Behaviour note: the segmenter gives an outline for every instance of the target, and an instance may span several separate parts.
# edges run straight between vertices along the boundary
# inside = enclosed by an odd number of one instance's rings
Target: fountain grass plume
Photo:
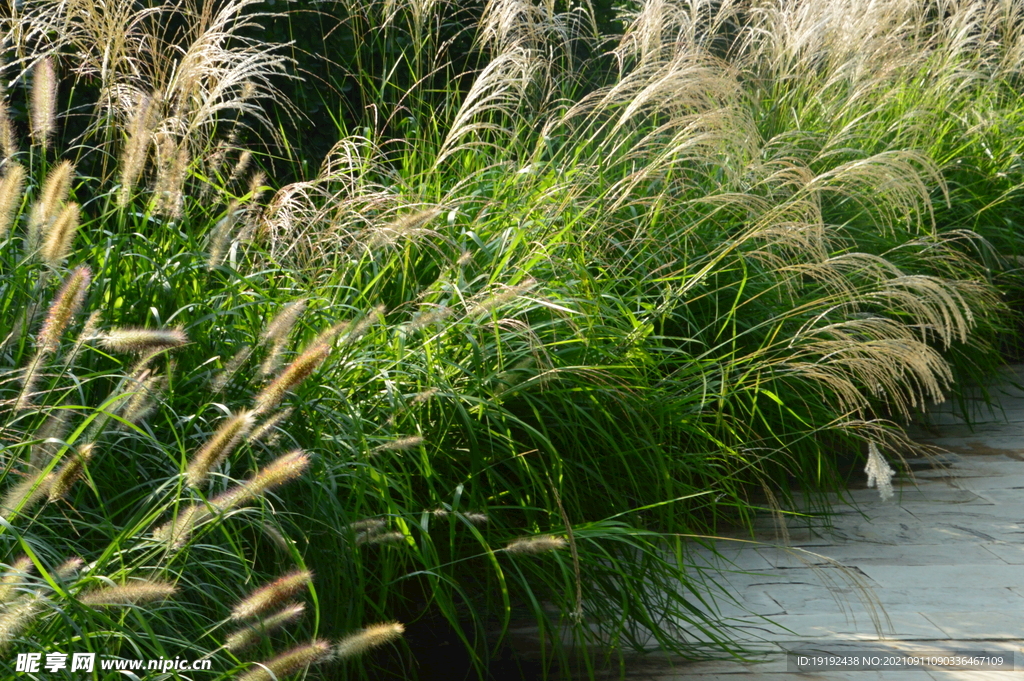
[[[26,248],[29,253],[34,252],[40,247],[43,237],[48,231],[50,223],[57,217],[68,197],[74,172],[74,166],[70,161],[64,160],[51,169],[44,182],[37,198],[31,210],[27,227]]]
[[[305,613],[305,605],[301,603],[289,603],[278,611],[260,619],[254,623],[234,631],[226,637],[224,645],[225,649],[236,652],[252,646],[273,631],[298,620]]]
[[[52,267],[56,267],[65,260],[70,252],[71,246],[79,225],[80,217],[80,207],[77,203],[69,202],[61,210],[43,232],[40,256],[43,262]]]
[[[3,178],[0,182],[0,240],[4,239],[9,232],[21,203],[26,175],[24,165],[8,160]]]
[[[331,653],[331,646],[327,641],[316,640],[311,643],[297,646],[275,657],[261,663],[256,667],[237,677],[236,681],[276,681],[307,667],[326,658]]]
[[[140,580],[122,585],[103,587],[81,594],[77,599],[83,604],[95,607],[114,607],[134,605],[169,599],[176,593],[177,588],[173,583],[157,580]]]
[[[253,411],[242,411],[225,419],[211,437],[193,457],[184,475],[189,486],[198,487],[205,481],[210,471],[214,468],[229,455],[251,429],[255,420]]]
[[[188,337],[181,328],[153,329],[129,327],[125,328],[114,328],[101,335],[100,342],[103,347],[113,352],[126,353],[141,353],[149,350],[180,347],[188,342]]]
[[[374,648],[381,646],[396,640],[404,633],[404,626],[396,621],[368,626],[358,632],[345,637],[336,644],[332,651],[335,656],[342,659],[354,657]]]
[[[53,59],[48,56],[38,62],[33,70],[33,85],[30,98],[31,111],[30,120],[31,125],[30,130],[33,141],[45,149],[49,147],[56,130],[56,105],[58,85]]]
[[[254,591],[233,608],[230,616],[231,620],[243,620],[255,617],[279,605],[292,597],[307,587],[312,579],[312,572],[303,569],[290,572]]]

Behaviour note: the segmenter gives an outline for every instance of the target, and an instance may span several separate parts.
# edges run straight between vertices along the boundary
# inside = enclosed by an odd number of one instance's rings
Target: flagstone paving
[[[708,552],[701,559],[729,570],[715,580],[725,579],[738,604],[720,603],[722,621],[739,628],[735,637],[759,652],[749,664],[730,661],[673,664],[653,658],[632,667],[629,679],[648,681],[737,681],[762,678],[835,681],[885,679],[917,681],[1005,681],[1024,677],[1024,366],[1006,368],[1002,380],[988,388],[994,407],[977,398],[967,403],[971,424],[950,404],[930,409],[927,423],[911,430],[916,441],[941,447],[949,453],[937,456],[938,469],[921,461],[911,461],[916,480],[895,485],[895,498],[882,502],[876,489],[851,490],[857,507],[837,506],[829,529],[822,523],[787,521],[788,544],[774,547],[746,542],[719,542],[718,549],[729,562],[724,564]],[[895,653],[983,651],[1013,659],[1015,671],[933,670],[792,672],[787,666],[786,652],[813,646],[830,653],[884,650]],[[779,531],[773,518],[759,520],[759,541],[780,545]]]

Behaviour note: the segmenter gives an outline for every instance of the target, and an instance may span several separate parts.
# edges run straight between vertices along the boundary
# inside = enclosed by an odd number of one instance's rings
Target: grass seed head
[[[237,630],[229,635],[225,640],[224,647],[228,650],[234,652],[250,647],[271,632],[281,627],[296,621],[304,614],[305,608],[304,604],[298,603],[291,603],[275,613],[259,620],[251,625]]]
[[[176,585],[166,582],[155,580],[151,581],[139,581],[117,586],[99,588],[79,596],[79,601],[84,604],[95,607],[108,607],[127,606],[168,599],[177,591]]]
[[[0,151],[5,159],[10,160],[18,151],[16,131],[13,122],[11,118],[6,96],[1,86],[0,88]]]
[[[30,97],[31,111],[30,121],[31,125],[31,136],[34,142],[44,148],[48,147],[56,129],[56,118],[57,78],[52,58],[47,57],[37,63],[33,70],[33,86]]]
[[[53,480],[50,486],[48,500],[53,502],[63,497],[81,476],[87,463],[91,459],[94,443],[88,443],[82,447],[66,461],[54,475]]]
[[[404,632],[404,626],[396,621],[368,626],[361,631],[341,639],[334,648],[334,655],[342,659],[357,656],[371,649],[391,642],[398,639]]]
[[[197,487],[205,481],[210,471],[214,468],[230,454],[251,428],[254,422],[254,414],[250,411],[244,411],[233,415],[224,420],[215,432],[199,451],[194,456],[186,472],[186,480],[190,486]]]
[[[537,536],[517,539],[509,543],[505,548],[508,553],[528,554],[538,554],[560,549],[564,548],[568,545],[565,538],[558,536]]]
[[[37,340],[37,346],[42,353],[51,354],[57,350],[61,338],[74,315],[80,310],[84,301],[86,291],[91,280],[91,271],[87,266],[81,265],[71,272],[52,303]]]
[[[320,341],[315,342],[287,366],[282,373],[262,390],[253,401],[256,412],[261,413],[266,413],[278,405],[284,398],[287,392],[309,377],[331,352],[332,346],[329,342]]]
[[[23,166],[13,161],[8,161],[5,173],[0,183],[0,241],[4,238],[10,230],[16,213],[21,204],[25,178],[25,170]]]
[[[17,593],[17,587],[24,585],[34,566],[32,560],[26,556],[21,556],[14,561],[9,568],[0,579],[0,604],[5,604],[14,599]]]
[[[289,599],[307,587],[312,578],[312,573],[307,570],[297,570],[286,574],[256,590],[236,605],[229,617],[233,620],[242,620],[257,616]]]
[[[35,593],[24,595],[8,604],[6,611],[0,617],[0,651],[4,650],[32,621],[41,608],[41,598]]]
[[[180,347],[188,342],[188,336],[179,328],[165,329],[127,328],[113,328],[103,335],[100,342],[103,347],[113,352],[122,353],[141,353],[149,350],[158,349]]]
[[[275,657],[265,661],[255,668],[250,670],[238,677],[236,681],[276,681],[317,662],[322,660],[330,654],[331,647],[328,642],[321,640],[316,640],[311,643],[295,647]]]
[[[128,137],[121,158],[121,189],[119,197],[119,203],[122,208],[128,205],[132,191],[142,174],[144,169],[150,146],[152,135],[151,123],[152,111],[155,107],[153,98],[147,95],[142,97],[134,109],[128,128]]]
[[[40,255],[43,262],[52,267],[56,267],[67,258],[76,233],[79,226],[80,216],[80,207],[77,203],[69,202],[63,208],[53,221],[48,225],[43,234]]]
[[[70,161],[65,160],[60,163],[49,172],[41,188],[40,193],[30,212],[27,231],[26,249],[30,252],[34,252],[40,247],[44,234],[48,233],[50,224],[55,220],[68,198],[72,179],[74,172],[74,168]]]
[[[11,487],[0,503],[0,513],[6,520],[18,513],[25,513],[47,494],[53,480],[53,474],[39,473],[28,477]]]

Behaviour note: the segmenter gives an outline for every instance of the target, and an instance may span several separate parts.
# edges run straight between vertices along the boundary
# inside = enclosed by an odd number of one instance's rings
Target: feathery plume
[[[359,655],[371,649],[391,642],[398,639],[404,632],[404,626],[396,621],[368,626],[359,632],[350,635],[340,640],[334,648],[334,654],[339,658],[347,658]]]
[[[87,266],[83,265],[74,269],[67,278],[50,307],[48,314],[37,339],[37,346],[42,353],[49,354],[55,353],[59,345],[60,339],[73,317],[80,309],[84,301],[85,294],[91,280],[91,271]]]
[[[247,502],[274,488],[286,483],[302,475],[311,463],[309,457],[300,450],[295,450],[277,458],[262,468],[248,481],[215,497],[211,502],[217,509],[226,510]]]
[[[0,503],[0,513],[5,519],[9,519],[17,513],[23,513],[27,511],[46,495],[53,480],[53,474],[40,473],[26,477],[22,482],[16,484],[9,490]]]
[[[0,151],[2,151],[3,157],[9,161],[18,152],[15,130],[7,102],[6,94],[0,86]]]
[[[300,603],[291,603],[277,612],[262,619],[258,622],[235,631],[226,638],[224,646],[228,651],[236,652],[249,647],[273,631],[297,620],[304,614],[305,606]]]
[[[232,201],[228,206],[225,216],[218,221],[211,232],[207,264],[207,269],[212,270],[221,264],[230,244],[232,230],[237,223],[242,212],[237,201]]]
[[[279,433],[274,432],[278,425],[289,418],[293,411],[291,407],[279,412],[268,418],[256,428],[252,432],[247,439],[251,443],[260,442],[270,434],[267,444],[273,446],[274,442],[279,438]]]
[[[505,547],[505,551],[510,553],[531,554],[537,554],[564,548],[568,545],[565,538],[558,536],[535,536],[537,537],[520,538],[511,542]]]
[[[420,436],[408,436],[378,446],[371,450],[371,454],[387,451],[405,451],[416,448],[424,442],[424,438]]]
[[[261,335],[261,339],[264,343],[284,340],[290,333],[295,323],[305,310],[307,305],[307,299],[299,299],[285,305],[264,329]]]
[[[228,179],[228,184],[231,184],[238,180],[245,172],[248,168],[252,158],[252,155],[250,151],[246,150],[241,153]]]
[[[26,556],[21,556],[12,563],[9,569],[0,578],[0,604],[5,604],[14,598],[16,591],[16,587],[24,585],[26,579],[33,569],[34,565],[31,559]]]
[[[255,668],[238,677],[236,681],[276,681],[325,658],[331,651],[330,644],[322,640],[316,640],[311,643],[295,647],[271,659],[265,661]]]
[[[319,341],[313,343],[301,354],[286,367],[282,373],[262,390],[254,400],[254,408],[257,413],[266,413],[278,405],[284,397],[286,393],[307,378],[330,354],[332,347],[331,342]]]
[[[57,216],[67,200],[74,171],[74,167],[70,161],[64,160],[50,171],[45,179],[38,197],[31,210],[28,223],[26,247],[29,252],[35,252],[39,247],[44,234],[48,232],[49,225]]]
[[[355,541],[356,545],[375,544],[397,544],[406,542],[406,535],[400,531],[393,531],[384,533],[376,533],[364,532],[357,535]]]
[[[235,606],[230,615],[231,620],[244,620],[258,615],[278,605],[306,588],[312,579],[312,573],[307,570],[297,570],[286,574],[271,582],[257,589]]]
[[[187,482],[191,487],[197,487],[204,482],[210,471],[214,468],[230,454],[251,428],[254,422],[254,414],[250,411],[242,411],[227,418],[204,445],[194,456],[185,474]]]
[[[152,531],[154,539],[161,542],[165,542],[175,548],[183,545],[197,526],[209,519],[212,515],[206,507],[198,504],[193,504],[180,511],[175,518]]]
[[[100,342],[102,346],[112,352],[123,353],[140,353],[148,350],[182,346],[188,342],[188,337],[181,328],[161,329],[131,328],[115,328],[106,332],[101,338]]]
[[[3,178],[0,182],[0,241],[6,236],[12,226],[15,214],[21,203],[25,177],[25,171],[23,166],[13,161],[8,161],[7,168]]]
[[[182,546],[197,526],[213,517],[214,513],[225,513],[258,497],[268,490],[285,483],[301,475],[309,465],[309,458],[300,451],[295,451],[278,458],[259,471],[252,479],[221,494],[209,501],[209,505],[193,504],[184,509],[172,520],[154,530],[153,535],[156,540],[166,542],[175,547]]]
[[[82,447],[65,462],[55,474],[49,489],[48,501],[52,503],[63,497],[67,493],[82,474],[86,463],[91,459],[94,443],[88,443]]]
[[[3,615],[0,615],[0,651],[5,650],[12,640],[20,634],[30,623],[39,610],[41,598],[37,593],[24,595],[10,603]]]
[[[126,606],[168,599],[177,591],[176,585],[166,582],[155,580],[151,581],[138,581],[116,586],[99,588],[81,595],[78,600],[83,604],[95,607],[118,606]]]
[[[77,203],[69,202],[63,208],[57,216],[46,228],[42,235],[41,260],[52,267],[59,265],[69,254],[74,237],[79,225],[80,217],[80,207]]]
[[[147,370],[131,381],[136,385],[129,391],[132,393],[121,411],[122,418],[129,423],[136,424],[143,420],[157,407],[159,400],[166,385],[166,377],[161,375],[151,373]]]
[[[31,137],[35,143],[41,145],[44,149],[48,147],[56,128],[57,78],[52,58],[47,57],[37,63],[33,70],[33,86],[30,97],[31,102]]]
[[[73,557],[58,566],[55,570],[56,575],[62,579],[69,579],[75,576],[77,572],[81,569],[84,564],[84,560],[79,557]]]

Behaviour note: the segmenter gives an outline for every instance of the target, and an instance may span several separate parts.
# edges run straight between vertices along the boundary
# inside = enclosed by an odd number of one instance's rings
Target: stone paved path
[[[667,665],[652,660],[632,669],[629,679],[659,681],[739,681],[747,679],[866,681],[874,679],[1006,681],[1024,676],[1024,366],[1006,369],[1003,381],[989,389],[999,405],[994,411],[979,401],[971,402],[973,429],[948,404],[930,411],[928,426],[917,427],[912,434],[917,440],[945,448],[950,453],[939,458],[945,468],[936,470],[924,461],[911,461],[917,480],[897,486],[895,499],[883,503],[875,489],[851,491],[864,514],[849,506],[837,507],[832,530],[791,523],[789,546],[785,549],[731,542],[720,544],[720,550],[735,564],[725,576],[743,607],[720,604],[731,624],[743,627],[743,639],[764,652],[758,663],[719,662]],[[857,651],[883,649],[896,652],[981,650],[1005,654],[1015,660],[1015,671],[839,671],[794,673],[787,670],[785,651],[812,645]],[[779,543],[770,517],[762,524],[764,542]],[[771,619],[778,628],[744,612],[744,608]]]

